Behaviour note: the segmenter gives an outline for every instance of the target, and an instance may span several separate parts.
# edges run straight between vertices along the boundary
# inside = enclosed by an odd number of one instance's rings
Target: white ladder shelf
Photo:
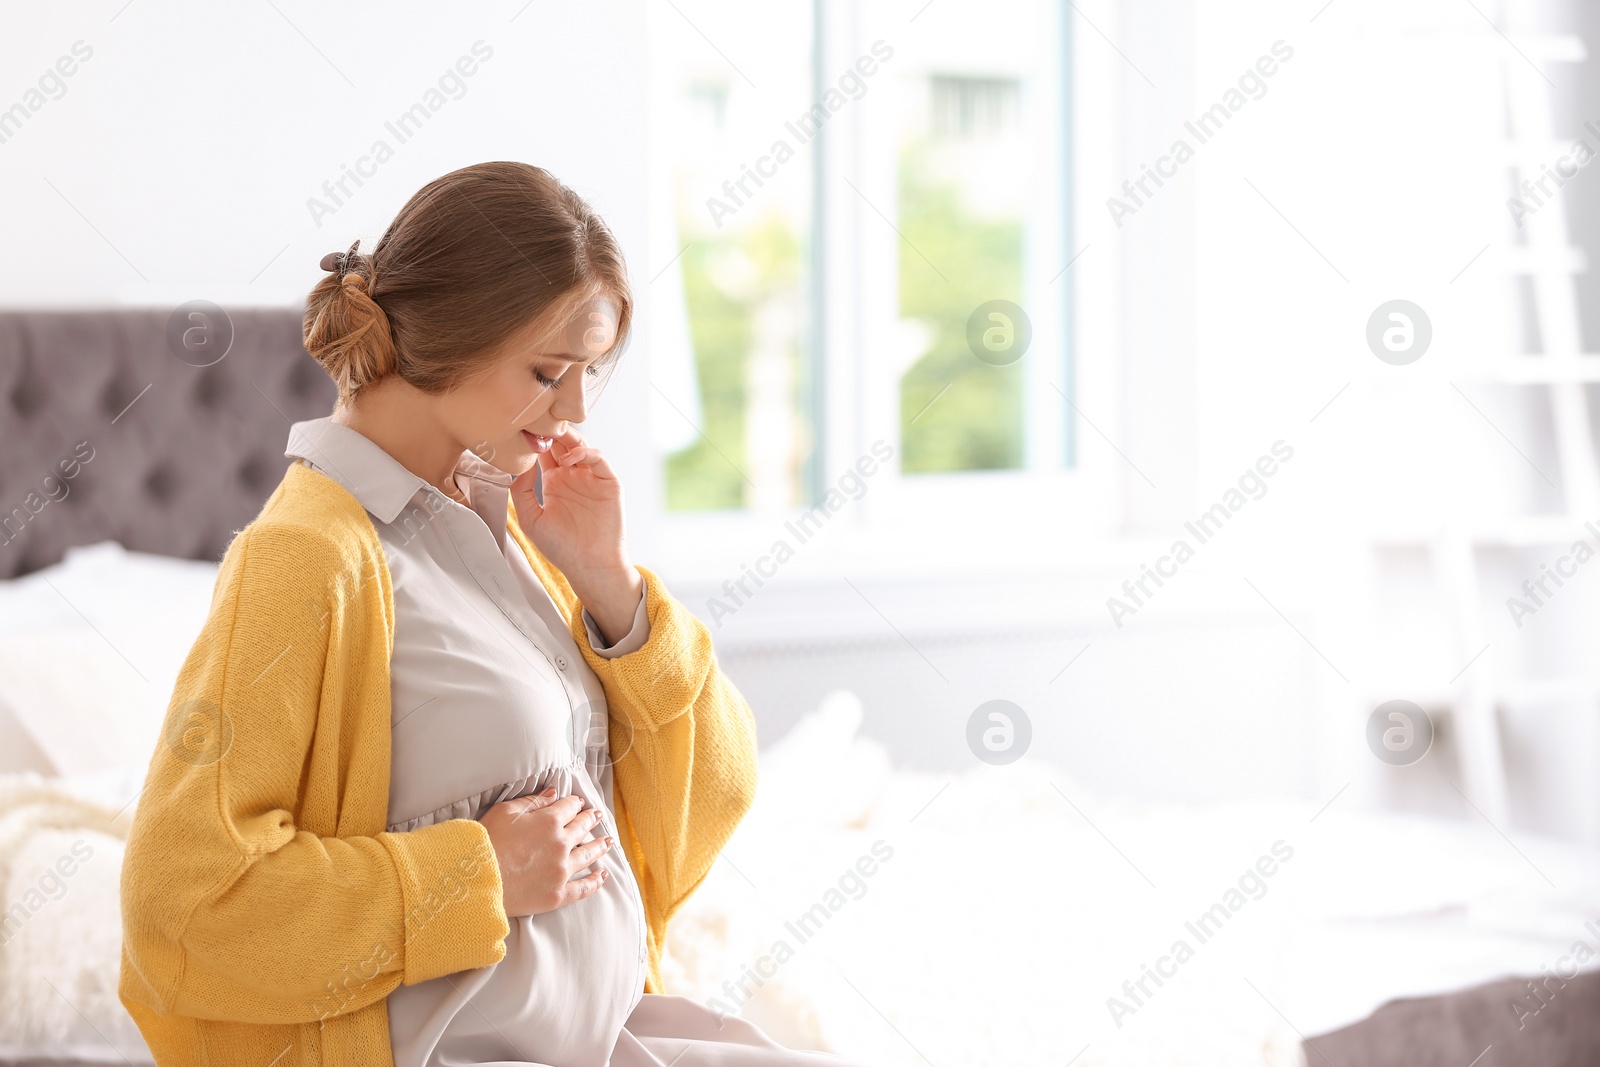
[[[1565,547],[1588,537],[1583,524],[1600,518],[1600,466],[1594,450],[1586,383],[1600,382],[1600,355],[1583,351],[1574,277],[1588,266],[1582,251],[1569,245],[1565,211],[1559,191],[1524,220],[1525,244],[1503,244],[1492,258],[1506,275],[1529,277],[1542,351],[1453,365],[1446,369],[1450,378],[1511,386],[1538,385],[1548,390],[1563,510],[1556,514],[1513,516],[1492,524],[1444,521],[1431,531],[1379,538],[1374,547],[1424,547],[1430,552],[1435,580],[1454,625],[1453,641],[1461,663],[1472,663],[1454,684],[1423,698],[1444,709],[1454,727],[1466,796],[1498,828],[1510,822],[1509,786],[1498,715],[1507,708],[1562,701],[1600,702],[1600,676],[1526,679],[1506,666],[1507,658],[1497,653],[1483,605],[1479,549]],[[1554,135],[1552,88],[1541,76],[1509,66],[1523,60],[1506,48],[1502,65],[1510,131],[1505,160],[1517,183],[1542,176],[1542,164],[1571,146]],[[1582,39],[1569,35],[1521,34],[1502,8],[1496,24],[1532,63],[1583,62],[1587,57]]]

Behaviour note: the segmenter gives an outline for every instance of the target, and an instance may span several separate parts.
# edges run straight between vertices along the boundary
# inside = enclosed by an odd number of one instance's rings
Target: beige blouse
[[[480,818],[493,804],[552,786],[606,812],[588,840],[609,835],[619,839],[596,863],[610,872],[594,894],[545,914],[510,918],[506,957],[496,965],[397,988],[387,999],[396,1067],[503,1062],[603,1065],[643,989],[647,955],[643,906],[614,821],[605,691],[577,649],[559,611],[505,526],[510,476],[465,450],[454,476],[471,508],[440,492],[362,434],[326,417],[293,423],[285,455],[307,463],[343,484],[370,513],[385,551],[395,596],[395,643],[392,660],[392,747],[388,831],[402,831],[452,818]],[[650,630],[642,596],[630,633],[608,647],[586,609],[583,614],[592,648],[610,658],[643,646]]]

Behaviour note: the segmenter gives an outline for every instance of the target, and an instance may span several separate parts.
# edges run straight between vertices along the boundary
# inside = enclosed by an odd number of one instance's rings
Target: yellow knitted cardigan
[[[220,565],[207,620],[180,671],[131,827],[121,879],[123,942],[118,993],[161,1067],[393,1064],[385,999],[394,988],[501,961],[509,929],[498,866],[483,823],[459,818],[401,833],[385,832],[390,770],[390,665],[394,630],[393,587],[377,532],[361,503],[335,479],[295,462],[252,522],[234,536]],[[755,796],[756,727],[748,703],[717,667],[710,632],[641,565],[650,630],[643,648],[610,660],[590,648],[576,593],[524,534],[508,501],[508,528],[560,609],[584,658],[603,683],[609,709],[617,826],[641,890],[648,926],[648,993],[662,992],[660,961],[668,921],[700,883]]]

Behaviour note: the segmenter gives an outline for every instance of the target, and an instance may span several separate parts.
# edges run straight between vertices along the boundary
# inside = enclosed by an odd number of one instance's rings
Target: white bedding
[[[218,566],[132,551],[110,541],[68,549],[63,562],[14,580],[0,581],[0,737],[19,727],[43,758],[19,762],[0,751],[0,770],[72,775],[118,771],[137,764],[142,773],[146,758],[130,759],[129,753],[151,751],[179,670],[206,616]]]
[[[0,935],[0,1058],[48,1057],[94,1063],[151,1062],[146,1046],[116,995],[121,940],[118,883],[131,809],[124,810],[139,787],[141,775],[124,772],[53,779],[28,772],[0,776],[0,891],[5,910]]]
[[[1300,1038],[1354,1022],[1391,997],[1441,992],[1554,964],[1578,939],[1600,948],[1599,914],[1600,860],[1592,850],[1516,837],[1515,846],[1485,824],[1363,814],[1338,801],[1321,814],[1299,802],[1144,808],[1112,803],[1032,759],[940,777],[895,770],[881,746],[858,735],[864,712],[852,694],[836,692],[783,739],[764,745],[757,802],[707,879],[672,922],[663,974],[671,990],[753,1018],[777,1039],[879,1064],[1043,1065],[1300,1065]],[[207,609],[214,567],[128,553],[110,544],[0,589],[0,620],[24,604],[45,613],[58,588],[77,603],[32,629],[28,652],[58,677],[18,686],[17,627],[1,629],[0,714],[16,716],[64,778],[0,774],[0,902],[31,906],[20,933],[0,947],[0,1061],[52,1055],[88,1062],[151,1062],[115,995],[119,942],[116,890],[122,843],[155,734],[133,719],[152,686],[169,685]],[[164,589],[171,616],[137,645],[112,648],[106,632],[129,634],[140,607],[148,614],[152,582]],[[75,845],[92,853],[47,901],[40,881]],[[1237,906],[1204,943],[1184,924],[1236,899]],[[138,670],[119,673],[87,664],[133,649]],[[1144,977],[1146,994],[1135,1001],[1122,985]],[[1167,956],[1160,987],[1143,970]],[[143,736],[130,751],[104,740]],[[1108,997],[1129,1008],[1113,1020]],[[1172,955],[1181,939],[1193,956]]]
[[[1600,950],[1599,918],[1600,860],[1592,850],[1519,838],[1515,847],[1485,824],[1374,815],[1297,803],[1131,808],[1100,801],[1059,773],[1024,759],[1008,768],[981,767],[947,778],[892,772],[879,746],[853,736],[862,711],[850,693],[837,694],[764,758],[757,804],[705,884],[673,921],[667,977],[674,987],[708,999],[790,935],[782,924],[818,901],[831,878],[881,838],[895,849],[859,900],[848,902],[753,994],[743,1011],[785,1038],[884,1065],[935,1063],[1039,1065],[1102,1065],[1301,1064],[1300,1039],[1359,1021],[1389,998],[1449,991],[1554,964],[1579,939]],[[1280,840],[1293,852],[1204,944],[1186,928]],[[1166,965],[1174,973],[1117,1026],[1106,1002],[1183,939],[1193,957]]]

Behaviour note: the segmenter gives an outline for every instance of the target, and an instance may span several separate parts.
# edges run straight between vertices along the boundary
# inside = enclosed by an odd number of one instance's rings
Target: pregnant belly
[[[608,1062],[618,1033],[642,994],[645,970],[642,904],[622,850],[613,847],[598,864],[610,873],[592,895],[550,912],[510,918],[505,958],[491,967],[463,971],[393,991],[388,999],[396,1067],[422,1067],[434,1063],[466,1064],[510,1060],[564,1067],[601,1067]]]

